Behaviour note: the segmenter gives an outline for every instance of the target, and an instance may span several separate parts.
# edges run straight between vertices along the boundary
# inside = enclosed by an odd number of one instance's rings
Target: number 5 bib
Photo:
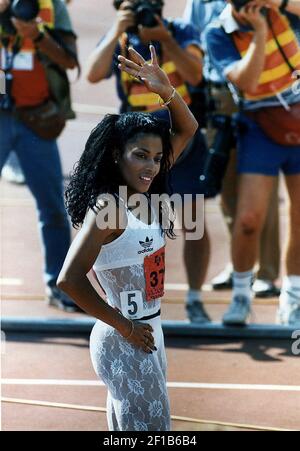
[[[127,318],[134,320],[139,319],[144,316],[143,297],[141,291],[125,291],[120,293],[121,306],[122,314]]]

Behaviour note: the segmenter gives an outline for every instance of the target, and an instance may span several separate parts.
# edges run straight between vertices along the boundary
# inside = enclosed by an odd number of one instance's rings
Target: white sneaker
[[[285,290],[281,292],[280,301],[280,307],[277,313],[277,323],[282,325],[291,326],[296,328],[300,328],[300,298],[293,293]]]
[[[264,279],[256,279],[252,286],[252,289],[255,294],[256,298],[261,298],[278,297],[280,294],[280,289],[276,287],[274,283],[272,281]]]
[[[280,308],[277,313],[277,323],[282,325],[294,327],[297,329],[299,328],[300,330],[300,304],[296,303],[292,304],[288,304],[285,308]]]
[[[211,280],[211,283],[213,290],[219,290],[232,289],[233,285],[233,269],[232,264],[227,264],[226,268],[220,273]]]
[[[208,323],[212,322],[204,307],[202,302],[195,300],[194,302],[186,304],[186,309],[188,318],[191,322],[201,324]]]
[[[22,168],[17,167],[17,168],[10,165],[11,164],[6,163],[3,168],[1,174],[3,178],[3,179],[11,183],[20,184],[25,184],[25,177],[21,169]]]
[[[224,314],[223,319],[223,324],[233,326],[241,326],[245,325],[251,313],[251,299],[245,296],[240,295],[234,297],[228,311]]]

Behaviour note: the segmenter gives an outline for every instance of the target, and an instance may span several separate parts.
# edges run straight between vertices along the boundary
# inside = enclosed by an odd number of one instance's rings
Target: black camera
[[[16,32],[15,28],[11,20],[12,17],[25,21],[30,21],[36,18],[39,12],[39,4],[38,0],[11,0],[10,5],[4,12],[0,14],[0,26],[4,33],[11,35],[15,34]]]
[[[137,32],[139,25],[146,27],[152,28],[158,25],[155,16],[156,15],[162,16],[162,11],[164,3],[163,0],[133,0],[131,6],[127,8],[130,9],[134,14],[136,18],[136,24],[134,28],[127,31],[132,32]],[[124,0],[114,0],[114,5],[116,9],[119,9]]]
[[[232,0],[232,1],[234,8],[238,11],[248,4],[251,0]]]
[[[233,5],[236,10],[239,11],[251,1],[253,0],[232,0]],[[262,7],[260,11],[260,13],[264,16],[266,16],[268,14],[268,10],[266,7]]]
[[[212,127],[216,129],[217,131],[213,144],[208,150],[205,160],[203,171],[199,179],[203,194],[213,197],[219,194],[222,189],[222,185],[230,157],[231,151],[232,148],[236,147],[236,140],[235,131],[236,127],[235,120],[230,116],[215,114],[210,117]]]

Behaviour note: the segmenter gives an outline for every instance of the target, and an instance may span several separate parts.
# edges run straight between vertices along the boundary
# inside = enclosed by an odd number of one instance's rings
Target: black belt
[[[149,316],[145,316],[137,320],[134,321],[140,321],[149,320],[157,317],[160,316],[161,312],[161,310],[160,310],[154,314]]]

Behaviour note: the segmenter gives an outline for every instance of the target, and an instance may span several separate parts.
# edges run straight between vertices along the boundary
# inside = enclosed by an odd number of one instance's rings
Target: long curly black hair
[[[163,154],[159,173],[155,178],[149,190],[148,195],[154,194],[161,195],[165,193],[171,194],[171,189],[169,185],[168,176],[172,159],[172,151],[170,127],[168,122],[147,113],[138,113],[132,112],[121,114],[108,114],[92,131],[88,139],[83,153],[79,161],[74,167],[70,182],[66,191],[66,207],[71,219],[73,227],[78,228],[83,224],[87,211],[91,209],[97,213],[98,209],[97,202],[99,195],[106,193],[116,196],[120,186],[126,185],[118,168],[115,163],[115,159],[120,160],[125,150],[126,143],[132,138],[141,134],[151,134],[161,137],[163,148]],[[159,221],[164,231],[169,238],[174,238],[174,223],[171,218],[172,214],[169,214],[170,219],[167,229],[162,217],[166,218],[166,205],[160,204]]]

